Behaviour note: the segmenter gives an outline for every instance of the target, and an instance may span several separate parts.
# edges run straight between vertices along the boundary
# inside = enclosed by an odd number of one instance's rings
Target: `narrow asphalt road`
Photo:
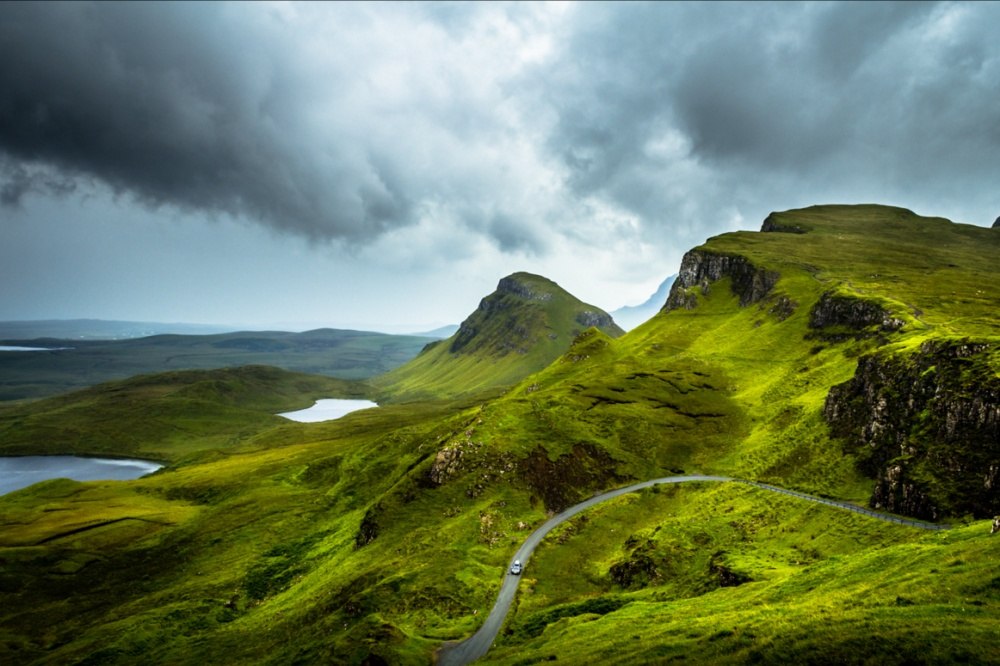
[[[529,536],[510,560],[495,605],[479,630],[471,637],[462,641],[445,643],[438,651],[436,662],[439,666],[462,666],[478,659],[486,654],[502,626],[515,595],[521,576],[509,574],[510,565],[517,559],[525,566],[541,540],[555,527],[576,515],[602,502],[655,485],[701,481],[742,483],[763,489],[870,516],[876,519],[931,530],[947,529],[947,526],[913,520],[878,512],[846,502],[814,496],[763,483],[748,481],[721,476],[684,475],[659,478],[616,489],[593,497],[571,507],[549,519]]]

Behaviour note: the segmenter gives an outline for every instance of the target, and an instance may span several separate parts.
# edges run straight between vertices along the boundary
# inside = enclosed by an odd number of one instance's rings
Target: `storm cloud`
[[[653,286],[672,271],[683,250],[717,232],[758,226],[769,211],[819,203],[880,202],[986,226],[1000,211],[1000,45],[993,33],[1000,17],[997,3],[301,3],[2,3],[0,12],[0,202],[8,211],[30,200],[68,200],[107,190],[121,205],[185,216],[227,217],[291,237],[345,246],[341,260],[381,258],[409,268],[456,260],[499,266],[512,256],[575,275],[573,261],[588,257],[587,286],[640,279]]]
[[[566,73],[543,93],[560,115],[548,143],[570,172],[568,181],[579,195],[599,193],[650,222],[666,216],[676,219],[692,204],[706,210],[705,224],[712,224],[711,200],[724,192],[730,205],[795,199],[794,192],[821,193],[825,201],[850,202],[877,194],[918,207],[952,205],[958,192],[969,202],[999,204],[990,184],[997,178],[1000,119],[1000,50],[989,29],[1000,22],[1000,6],[994,4],[908,3],[703,4],[603,6],[582,13],[569,47],[552,69]]]

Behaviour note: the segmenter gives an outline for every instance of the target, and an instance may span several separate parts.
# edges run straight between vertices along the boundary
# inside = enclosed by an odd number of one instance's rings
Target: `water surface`
[[[351,412],[369,408],[378,407],[377,403],[367,400],[341,399],[323,399],[318,401],[311,407],[306,409],[278,414],[280,416],[299,422],[318,422],[332,420],[342,417]]]
[[[163,465],[145,460],[89,458],[74,456],[14,456],[0,458],[0,495],[8,493],[48,479],[67,478],[79,481],[108,480],[128,480],[135,479],[160,469]]]

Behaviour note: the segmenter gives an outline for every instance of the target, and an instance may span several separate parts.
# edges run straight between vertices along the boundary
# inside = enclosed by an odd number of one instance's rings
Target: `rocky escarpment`
[[[553,296],[551,292],[533,288],[526,280],[520,278],[518,274],[514,274],[501,279],[498,284],[495,294],[509,294],[517,296],[527,300],[546,301],[551,300]]]
[[[618,462],[606,452],[590,443],[578,443],[568,452],[552,458],[544,447],[539,446],[522,458],[494,449],[475,439],[476,429],[471,425],[463,435],[455,438],[438,451],[431,466],[426,470],[423,483],[432,489],[457,480],[464,484],[466,496],[471,499],[479,497],[491,486],[503,482],[527,487],[531,491],[532,502],[540,501],[548,512],[558,512],[582,500],[588,492],[630,480],[617,472]]]
[[[534,288],[526,280],[522,280],[515,274],[504,278],[499,281],[496,291],[482,299],[477,309],[460,326],[452,340],[449,351],[455,353],[478,350],[485,344],[500,348],[496,350],[504,353],[512,351],[526,353],[531,344],[529,322],[523,320],[530,317],[530,313],[516,312],[525,301],[546,302],[552,299],[553,293]],[[502,322],[501,327],[502,339],[498,346],[496,340],[484,340],[481,335],[487,327],[485,321],[489,319]]]
[[[662,313],[677,309],[691,309],[697,305],[697,297],[688,291],[694,287],[700,287],[703,293],[707,293],[710,284],[724,277],[731,277],[731,290],[738,297],[741,308],[764,299],[774,286],[780,276],[777,272],[758,267],[745,257],[738,255],[719,254],[697,249],[688,252],[684,255],[678,275],[673,284]]]
[[[463,322],[451,341],[449,351],[454,354],[475,352],[481,350],[500,356],[511,353],[528,354],[538,342],[557,339],[560,330],[572,328],[568,333],[569,340],[586,328],[597,327],[615,338],[624,333],[606,312],[578,301],[552,282],[542,277],[525,273],[516,273],[500,280],[495,291],[481,300],[477,309]],[[552,315],[561,309],[568,309],[573,315],[573,320],[555,321]]]
[[[587,310],[577,314],[574,320],[577,323],[586,328],[595,327],[601,329],[618,329],[617,325],[609,314],[602,311],[595,311]]]
[[[843,438],[849,451],[857,456],[861,470],[876,480],[870,503],[871,507],[931,520],[970,513],[982,519],[1000,512],[1000,377],[989,361],[992,343],[965,341],[927,341],[917,352],[907,355],[880,353],[861,358],[853,379],[830,389],[823,412],[835,436]]]
[[[769,232],[790,233],[803,234],[807,233],[807,229],[803,228],[802,226],[780,222],[775,213],[771,213],[764,221],[761,228],[761,232]]]
[[[809,327],[813,329],[823,329],[831,327],[842,327],[859,332],[875,327],[882,332],[894,332],[903,327],[905,321],[896,317],[877,302],[847,295],[825,292],[809,313]]]

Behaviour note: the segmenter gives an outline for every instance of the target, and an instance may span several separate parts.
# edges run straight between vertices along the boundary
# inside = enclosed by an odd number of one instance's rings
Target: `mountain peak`
[[[482,299],[478,308],[461,325],[458,332],[452,337],[449,352],[454,353],[486,352],[493,356],[504,356],[511,353],[529,354],[534,346],[563,338],[567,346],[581,331],[592,326],[599,328],[612,337],[619,337],[623,332],[614,322],[611,316],[599,308],[583,303],[549,279],[526,272],[517,272],[501,279],[493,293]]]
[[[425,395],[453,395],[471,390],[510,384],[545,367],[568,350],[574,339],[586,330],[594,326],[610,337],[618,337],[624,333],[609,314],[597,307],[581,301],[547,278],[523,271],[501,278],[495,291],[482,299],[477,309],[466,318],[451,338],[428,346],[416,359],[389,374],[380,383],[392,392],[415,393],[417,387]]]
[[[546,301],[551,299],[554,293],[562,290],[556,283],[544,277],[524,272],[517,272],[501,279],[495,292],[515,295],[530,300]]]

